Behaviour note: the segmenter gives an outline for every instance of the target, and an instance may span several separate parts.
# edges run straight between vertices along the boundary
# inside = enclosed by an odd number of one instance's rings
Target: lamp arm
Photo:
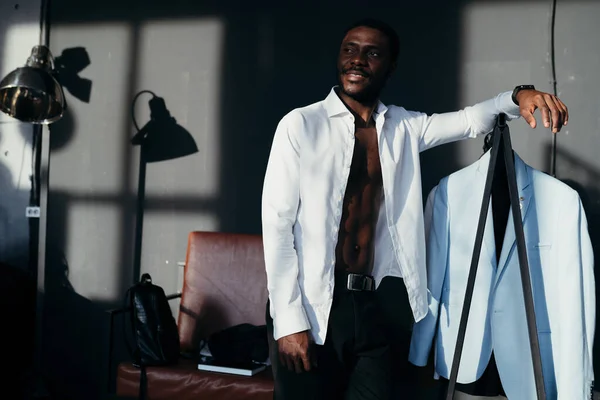
[[[50,7],[49,6],[50,0],[41,0],[40,23],[40,27],[39,44],[47,47],[49,46],[50,32],[50,22],[49,11]]]
[[[131,105],[131,115],[134,126],[138,132],[141,130],[139,126],[135,117],[135,106],[138,98],[143,94],[148,94],[152,95],[153,98],[156,97],[156,94],[150,90],[142,90],[136,94],[133,99]]]

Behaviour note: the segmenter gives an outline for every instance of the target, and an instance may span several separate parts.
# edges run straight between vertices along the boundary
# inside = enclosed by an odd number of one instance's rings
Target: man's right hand
[[[277,342],[278,346],[279,358],[280,362],[290,370],[299,373],[310,370],[312,366],[316,366],[316,355],[314,354],[314,347],[308,331],[303,331],[280,338]]]

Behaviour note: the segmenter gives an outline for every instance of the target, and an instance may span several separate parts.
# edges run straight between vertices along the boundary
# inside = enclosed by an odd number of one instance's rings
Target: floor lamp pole
[[[33,205],[39,207],[39,214],[37,228],[37,251],[36,274],[36,300],[34,358],[33,366],[35,387],[33,398],[39,398],[49,396],[44,384],[43,361],[43,341],[44,309],[46,282],[46,241],[48,213],[48,194],[49,172],[50,142],[49,138],[43,139],[44,126],[37,124],[33,126],[34,154],[32,155],[35,159],[34,164],[33,178],[36,182],[34,189],[37,200]],[[49,47],[49,0],[41,0],[39,44]]]
[[[35,332],[34,357],[34,368],[36,387],[34,398],[47,395],[46,390],[43,384],[43,339],[44,312],[46,267],[46,243],[47,229],[48,191],[49,169],[50,146],[49,139],[44,140],[43,135],[43,127],[40,125],[34,125],[34,134],[38,143],[37,149],[41,151],[38,167],[38,171],[33,172],[39,177],[39,189],[38,205],[40,208],[37,229],[36,296]]]

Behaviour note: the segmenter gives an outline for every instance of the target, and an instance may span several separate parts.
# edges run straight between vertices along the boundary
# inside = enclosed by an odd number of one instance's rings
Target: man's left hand
[[[540,109],[542,116],[542,120],[546,128],[551,128],[553,133],[559,132],[563,125],[567,125],[569,117],[568,110],[565,104],[557,97],[553,95],[535,90],[531,89],[527,90],[522,90],[517,93],[516,98],[520,108],[520,113],[532,128],[537,127],[537,122],[533,115],[536,109]]]

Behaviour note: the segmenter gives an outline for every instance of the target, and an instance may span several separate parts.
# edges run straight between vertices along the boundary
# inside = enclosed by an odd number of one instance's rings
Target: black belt
[[[359,274],[353,273],[336,273],[336,281],[341,285],[345,285],[346,290],[355,291],[375,291],[375,281],[373,277],[368,275]]]

